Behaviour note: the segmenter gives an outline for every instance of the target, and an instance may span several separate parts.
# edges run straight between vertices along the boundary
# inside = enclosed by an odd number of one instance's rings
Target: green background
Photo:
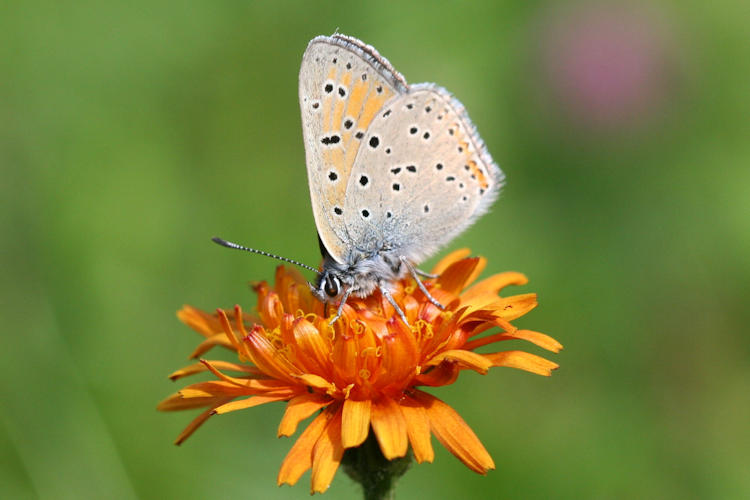
[[[283,405],[271,405],[213,418],[180,448],[171,443],[193,414],[156,412],[156,403],[179,387],[165,376],[183,365],[199,338],[173,315],[184,302],[205,309],[255,302],[246,282],[273,276],[275,262],[219,248],[208,239],[219,235],[316,265],[319,257],[307,189],[297,96],[299,58],[311,37],[340,30],[376,46],[411,82],[436,81],[463,100],[491,152],[508,176],[507,188],[490,213],[448,247],[467,246],[490,259],[486,273],[522,270],[532,281],[518,292],[538,291],[541,306],[517,323],[553,335],[566,346],[561,354],[548,356],[562,366],[550,379],[502,368],[484,377],[468,372],[452,387],[431,391],[462,413],[494,458],[498,468],[483,478],[469,471],[436,443],[436,462],[415,466],[399,483],[398,498],[750,498],[750,343],[748,339],[750,275],[750,57],[746,2],[667,2],[629,6],[524,2],[153,2],[4,2],[0,7],[0,135],[2,267],[0,356],[0,498],[306,498],[309,473],[294,488],[274,486],[278,467],[293,441],[274,437]],[[592,105],[590,91],[571,101],[569,90],[579,77],[606,93],[629,81],[636,95]],[[359,487],[339,472],[326,498],[357,498]],[[565,37],[590,36],[599,42],[567,43]],[[575,64],[563,55],[569,50],[585,54]],[[550,64],[573,79],[561,82]]]

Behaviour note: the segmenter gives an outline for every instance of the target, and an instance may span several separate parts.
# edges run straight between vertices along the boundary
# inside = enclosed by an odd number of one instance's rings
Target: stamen
[[[377,352],[377,348],[370,346],[372,347],[367,347],[360,352],[360,357],[364,358],[371,355],[371,353],[373,353],[372,355],[376,357],[378,356]]]

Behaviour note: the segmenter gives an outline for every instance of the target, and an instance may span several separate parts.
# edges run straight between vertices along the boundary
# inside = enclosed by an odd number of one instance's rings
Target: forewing
[[[340,263],[354,242],[345,225],[344,211],[347,188],[357,153],[364,141],[366,131],[385,103],[390,99],[405,92],[407,88],[405,80],[375,49],[354,38],[336,34],[330,37],[321,36],[312,40],[304,54],[300,72],[299,93],[308,177],[313,213],[320,238],[331,256]]]

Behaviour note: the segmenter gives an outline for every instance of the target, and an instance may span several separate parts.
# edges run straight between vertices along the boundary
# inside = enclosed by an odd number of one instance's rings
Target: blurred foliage
[[[498,467],[484,479],[468,471],[439,446],[435,463],[415,466],[398,485],[400,498],[750,498],[750,362],[748,287],[750,280],[750,97],[750,55],[745,1],[624,4],[489,2],[375,2],[135,2],[8,2],[0,4],[0,174],[3,275],[0,398],[0,495],[4,498],[299,498],[307,494],[307,476],[294,488],[274,486],[277,469],[293,441],[274,437],[283,406],[272,405],[213,418],[181,448],[170,443],[192,416],[156,413],[155,404],[177,388],[165,375],[182,366],[199,338],[173,315],[183,302],[207,309],[254,301],[246,282],[273,277],[274,261],[217,248],[208,239],[216,234],[313,264],[320,258],[308,198],[297,98],[297,77],[301,55],[311,37],[340,30],[376,46],[411,82],[436,81],[462,99],[509,182],[496,207],[450,247],[468,246],[490,259],[487,273],[519,269],[532,279],[522,290],[540,293],[540,306],[521,325],[554,335],[567,349],[553,358],[563,366],[550,380],[509,370],[464,375],[455,386],[435,393],[462,413],[494,457]],[[340,472],[326,498],[356,498],[358,488]]]

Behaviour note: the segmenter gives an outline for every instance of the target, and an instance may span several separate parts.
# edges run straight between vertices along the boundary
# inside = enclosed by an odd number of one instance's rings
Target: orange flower
[[[364,299],[349,298],[341,318],[332,325],[328,324],[335,310],[314,299],[305,280],[295,271],[278,267],[274,288],[263,281],[255,286],[258,295],[257,316],[245,313],[237,305],[233,311],[218,310],[212,315],[185,305],[177,317],[206,338],[190,357],[198,358],[217,344],[237,352],[240,363],[204,360],[171,374],[173,380],[209,370],[218,379],[189,385],[160,403],[158,409],[168,411],[207,407],[176,439],[179,445],[211,416],[276,401],[288,401],[277,432],[280,437],[294,434],[300,422],[317,413],[285,457],[278,476],[278,483],[295,484],[304,472],[312,468],[312,492],[323,492],[328,488],[347,448],[361,446],[372,429],[384,457],[389,460],[405,456],[410,445],[417,462],[433,461],[431,434],[470,469],[484,475],[495,463],[471,429],[449,405],[417,387],[453,384],[462,370],[469,369],[484,374],[493,366],[508,366],[547,376],[559,365],[538,356],[514,350],[478,354],[477,349],[503,340],[522,339],[557,353],[563,346],[547,335],[514,327],[510,322],[537,306],[535,293],[501,297],[498,292],[508,285],[522,285],[528,281],[522,274],[511,272],[496,274],[467,289],[487,264],[484,258],[467,258],[469,250],[459,250],[444,258],[433,271],[439,278],[426,280],[424,285],[437,300],[446,306],[444,311],[431,304],[409,277],[396,284],[393,295],[412,325],[407,327],[394,313],[393,307],[378,292]],[[497,326],[499,332],[480,335]],[[223,372],[238,372],[239,376],[229,376]]]

